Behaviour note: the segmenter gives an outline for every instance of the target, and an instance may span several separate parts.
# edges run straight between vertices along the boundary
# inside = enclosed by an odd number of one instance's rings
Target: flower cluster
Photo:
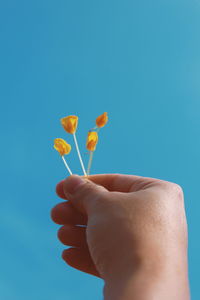
[[[108,117],[106,112],[104,112],[104,113],[96,118],[96,126],[88,132],[86,143],[86,147],[90,154],[87,170],[87,173],[80,153],[80,152],[76,136],[76,134],[78,123],[78,117],[73,115],[68,116],[61,119],[61,123],[63,127],[66,132],[73,135],[74,141],[78,155],[84,175],[84,176],[88,176],[90,172],[93,156],[93,154],[96,148],[96,146],[98,142],[98,133],[100,129],[101,128],[105,126],[108,121]],[[70,153],[71,149],[71,145],[67,143],[64,139],[60,138],[56,138],[54,141],[54,148],[58,151],[61,156],[64,163],[70,174],[72,176],[72,172],[67,163],[64,157],[64,155],[66,155]]]

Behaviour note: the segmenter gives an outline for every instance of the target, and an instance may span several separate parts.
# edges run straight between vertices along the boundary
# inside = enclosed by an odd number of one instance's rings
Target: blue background
[[[5,300],[45,299],[56,300],[102,299],[103,282],[99,279],[72,269],[60,258],[63,247],[56,238],[57,226],[50,219],[49,214],[52,207],[60,201],[55,192],[55,184],[68,175],[59,155],[52,147],[53,139],[57,137],[65,138],[72,144],[72,137],[66,135],[59,122],[60,117],[76,113],[80,119],[77,135],[85,163],[88,158],[85,148],[86,133],[93,125],[96,117],[105,111],[109,113],[109,123],[100,133],[100,139],[94,159],[92,173],[123,173],[154,177],[179,183],[184,189],[189,229],[189,257],[192,299],[199,299],[200,256],[199,227],[199,175],[200,165],[199,161],[200,147],[199,133],[200,123],[199,113],[200,107],[200,0],[144,0],[140,1],[122,0],[103,0],[99,1],[89,0],[47,0],[7,0],[0,3],[0,53],[1,151],[0,251],[1,268],[0,275],[0,299]],[[82,174],[75,151],[67,158],[73,172]]]

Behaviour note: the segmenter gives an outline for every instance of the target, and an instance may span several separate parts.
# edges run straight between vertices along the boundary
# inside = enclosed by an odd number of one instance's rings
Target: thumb
[[[87,178],[76,175],[71,175],[64,181],[63,188],[64,193],[67,198],[71,201],[75,208],[77,208],[80,212],[88,214],[93,205],[97,202],[100,198],[105,196],[105,194],[109,193],[107,189],[102,186],[96,184],[88,179]]]

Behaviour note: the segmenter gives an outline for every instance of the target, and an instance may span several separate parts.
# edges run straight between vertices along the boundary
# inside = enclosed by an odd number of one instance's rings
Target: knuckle
[[[78,195],[76,196],[80,196],[81,194],[81,197],[88,197],[88,195],[99,196],[104,190],[104,188],[103,187],[99,185],[95,185],[89,181],[86,180],[85,184],[81,186],[80,187],[76,194]]]
[[[183,200],[184,198],[184,193],[182,188],[179,184],[172,182],[164,181],[160,181],[159,184],[160,187],[168,193],[172,194],[178,198],[176,199]]]
[[[183,198],[183,191],[182,187],[178,184],[174,184],[174,187],[176,192],[179,197],[179,198]]]
[[[92,187],[90,183],[91,182],[85,181],[85,183],[79,187],[76,191],[73,196],[75,198],[79,198],[81,196],[82,198],[87,197],[90,192],[91,194]]]
[[[184,193],[182,188],[179,184],[173,183],[171,183],[170,187],[174,194],[177,198],[179,200],[183,200],[184,198]]]
[[[77,192],[82,192],[92,189],[92,184],[89,182],[91,181],[89,181],[85,179],[85,180],[84,184],[82,184],[78,187]]]

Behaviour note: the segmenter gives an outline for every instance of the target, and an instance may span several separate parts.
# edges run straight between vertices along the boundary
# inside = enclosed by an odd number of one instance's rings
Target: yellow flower
[[[87,143],[86,141],[86,146],[89,151],[93,151],[97,148],[96,147],[98,140],[98,136],[97,132],[93,131],[89,132],[88,131]]]
[[[68,133],[73,134],[75,133],[77,128],[78,122],[78,118],[79,117],[75,116],[70,115],[70,116],[65,117],[61,119],[61,123],[63,127]]]
[[[60,154],[62,156],[66,154],[69,154],[71,150],[71,148],[70,144],[69,144],[64,140],[60,138],[56,138],[54,141],[54,147]]]
[[[97,127],[104,127],[108,121],[107,111],[106,113],[105,111],[103,114],[97,117],[96,122]]]

